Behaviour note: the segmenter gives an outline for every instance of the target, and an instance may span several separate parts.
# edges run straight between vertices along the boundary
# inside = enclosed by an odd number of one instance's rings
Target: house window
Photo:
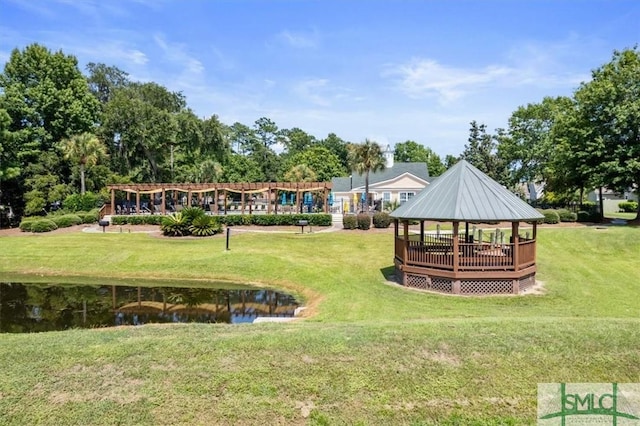
[[[415,194],[415,192],[400,192],[399,194],[399,198],[400,204],[402,204],[411,199]]]
[[[388,203],[391,201],[391,193],[389,192],[383,192],[382,194],[382,198],[383,202]]]

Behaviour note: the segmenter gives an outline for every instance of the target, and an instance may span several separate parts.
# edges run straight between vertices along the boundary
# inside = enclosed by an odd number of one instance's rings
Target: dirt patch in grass
[[[65,388],[61,389],[48,390],[43,386],[38,386],[33,390],[34,396],[42,396],[46,393],[49,403],[56,405],[61,405],[69,403],[76,403],[102,401],[110,401],[120,404],[129,404],[137,402],[144,397],[140,390],[143,380],[126,377],[124,370],[111,364],[100,366],[90,366],[76,365],[59,373],[54,379],[53,385],[58,382],[66,383]]]

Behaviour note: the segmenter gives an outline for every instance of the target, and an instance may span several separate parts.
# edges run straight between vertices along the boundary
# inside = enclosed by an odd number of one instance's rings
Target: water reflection
[[[293,316],[298,305],[292,296],[270,290],[231,290],[167,287],[95,286],[68,286],[15,283],[0,283],[0,332],[33,332],[63,330],[71,328],[90,328],[123,325],[138,325],[150,323],[184,323],[189,322],[212,323],[236,323],[251,322],[260,316]]]

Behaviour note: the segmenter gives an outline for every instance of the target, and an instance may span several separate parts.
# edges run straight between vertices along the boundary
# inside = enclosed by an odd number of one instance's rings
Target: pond
[[[112,285],[66,285],[0,282],[0,332],[11,332],[18,333],[63,330],[75,328],[92,328],[155,323],[249,323],[260,317],[293,317],[299,305],[293,296],[277,291],[261,289],[221,289],[182,287],[159,287]]]

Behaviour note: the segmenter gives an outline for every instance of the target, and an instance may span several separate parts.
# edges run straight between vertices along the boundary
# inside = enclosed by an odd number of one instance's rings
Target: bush
[[[391,218],[388,213],[384,212],[378,212],[373,215],[373,223],[375,228],[387,228],[390,226],[391,222]]]
[[[102,206],[103,202],[100,196],[91,192],[87,192],[83,195],[79,194],[74,194],[69,196],[65,198],[62,205],[65,210],[71,212],[89,211],[98,207]]]
[[[369,214],[365,213],[359,213],[357,216],[357,225],[358,229],[365,230],[366,230],[370,229],[371,225],[371,217]]]
[[[618,208],[623,212],[633,213],[638,211],[638,202],[628,201],[624,201],[626,202],[621,202],[618,204]]]
[[[93,209],[92,211],[88,212],[77,212],[76,214],[82,219],[82,223],[88,224],[91,223],[96,223],[99,219],[99,213],[97,209]]]
[[[55,222],[51,220],[47,219],[39,219],[32,222],[31,227],[31,232],[39,233],[52,231],[58,228]]]
[[[163,235],[170,236],[184,236],[190,234],[189,227],[186,220],[183,216],[179,211],[178,213],[174,213],[168,216],[163,217],[162,222],[161,228]]]
[[[600,216],[597,212],[587,211],[582,210],[577,213],[577,221],[580,222],[599,222],[600,220]]]
[[[556,224],[560,222],[560,218],[558,213],[556,210],[552,209],[547,209],[542,211],[542,213],[544,216],[543,223],[548,224]]]
[[[182,211],[181,210],[182,216],[186,221],[189,225],[190,224],[197,218],[201,217],[206,216],[205,212],[202,208],[198,207],[186,207]]]
[[[116,225],[162,225],[162,221],[167,216],[157,215],[132,215],[128,216],[127,215],[123,216],[111,216],[111,224]]]
[[[355,215],[344,215],[343,218],[343,228],[352,230],[357,228],[357,219]]]
[[[26,217],[22,219],[19,225],[20,230],[24,232],[31,232],[32,230],[32,226],[34,222],[42,219],[42,217],[36,216],[29,216],[31,217]]]
[[[74,214],[67,214],[59,216],[52,216],[48,218],[53,221],[57,226],[59,228],[63,228],[81,224],[82,220],[78,215]]]
[[[566,209],[558,209],[557,212],[558,213],[560,222],[576,222],[577,218],[577,214],[570,211]]]
[[[332,218],[330,214],[283,214],[249,215],[243,215],[234,214],[223,216],[217,216],[224,225],[231,226],[251,225],[262,226],[296,226],[300,220],[306,220],[312,226],[331,226],[332,222]]]
[[[203,214],[194,218],[189,228],[192,235],[197,236],[209,236],[213,235],[222,231],[222,227],[220,223],[216,217],[207,216]]]

